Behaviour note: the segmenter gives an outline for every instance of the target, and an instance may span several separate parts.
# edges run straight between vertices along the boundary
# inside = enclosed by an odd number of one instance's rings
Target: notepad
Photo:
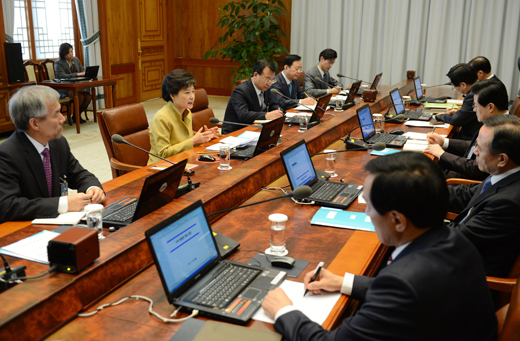
[[[345,211],[338,209],[322,207],[315,213],[310,224],[341,228],[376,232],[370,217],[366,214],[361,212]]]

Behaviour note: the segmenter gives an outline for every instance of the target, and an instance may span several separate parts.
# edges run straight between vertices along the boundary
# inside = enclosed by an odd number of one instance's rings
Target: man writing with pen
[[[369,162],[364,168],[370,172],[364,183],[364,197],[367,203],[366,212],[371,219],[381,243],[394,248],[384,266],[374,278],[346,273],[343,277],[322,268],[315,281],[311,280],[316,271],[308,272],[304,279],[305,288],[313,295],[326,291],[339,291],[363,302],[353,316],[345,319],[339,327],[330,331],[325,330],[293,307],[292,303],[283,290],[278,288],[268,293],[262,305],[267,315],[275,319],[274,329],[289,340],[496,340],[497,323],[481,260],[475,247],[459,232],[446,226],[443,221],[447,211],[448,193],[443,172],[435,163],[422,154],[410,152],[403,152],[391,155],[379,157]]]

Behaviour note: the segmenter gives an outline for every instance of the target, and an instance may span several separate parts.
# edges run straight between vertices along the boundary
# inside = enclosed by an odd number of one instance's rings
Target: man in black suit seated
[[[263,60],[259,60],[254,66],[253,70],[254,72],[251,78],[237,86],[233,92],[228,103],[225,113],[224,121],[248,124],[253,124],[255,120],[273,120],[283,116],[283,112],[278,109],[279,96],[273,95],[268,91],[271,85],[275,83],[275,67],[272,61]],[[222,134],[228,134],[244,127],[243,126],[224,123],[222,127]]]
[[[49,87],[36,85],[22,88],[12,96],[9,102],[9,112],[13,122],[17,129],[7,140],[0,144],[0,222],[16,220],[31,220],[37,218],[52,218],[62,213],[82,210],[86,204],[104,202],[105,196],[100,183],[95,176],[83,168],[71,153],[67,140],[62,136],[64,117],[60,112],[59,93]],[[66,183],[69,188],[77,189],[78,193],[65,196],[61,196]]]
[[[297,80],[303,70],[301,57],[297,55],[288,55],[283,62],[283,66],[284,70],[275,77],[276,83],[272,85],[272,88],[276,89],[284,95],[294,100],[291,100],[281,97],[279,102],[280,106],[284,111],[298,106],[298,102],[306,106],[317,104],[314,99],[307,96],[304,91],[299,85]]]
[[[460,231],[475,245],[483,260],[487,276],[506,277],[520,253],[520,147],[520,118],[513,115],[499,115],[488,118],[479,132],[475,151],[477,164],[481,171],[491,174],[485,181],[479,184],[463,185],[449,185],[449,209],[460,213],[457,217],[449,226]]]
[[[479,81],[486,80],[500,81],[496,75],[491,72],[491,66],[490,62],[486,57],[482,56],[479,56],[474,58],[467,64],[470,64],[477,72],[477,76]]]
[[[439,167],[425,156],[417,153],[403,152],[371,160],[365,167],[370,173],[365,179],[364,196],[367,203],[366,212],[374,224],[378,238],[383,244],[395,247],[387,265],[373,278],[346,273],[341,277],[323,268],[315,282],[309,283],[314,271],[307,273],[304,279],[305,287],[313,294],[319,294],[322,290],[331,292],[338,291],[364,301],[353,317],[345,319],[339,327],[331,331],[325,330],[293,307],[290,300],[280,287],[272,291],[266,296],[262,305],[268,316],[275,318],[274,329],[289,340],[496,340],[497,323],[481,260],[474,246],[459,232],[448,228],[443,222],[447,209],[448,193],[444,175]]]
[[[478,135],[477,132],[471,141],[456,139],[449,139],[435,133],[431,133],[428,140],[429,144],[424,152],[432,154],[439,159],[439,165],[446,170],[446,174],[447,178],[464,178],[476,180],[483,180],[490,175],[484,172],[479,169],[474,152]],[[508,114],[508,96],[506,87],[499,79],[479,81],[472,86],[472,91],[474,95],[474,108],[479,122],[484,122],[487,118],[498,115]]]
[[[456,90],[462,93],[464,97],[462,106],[458,110],[452,109],[447,109],[447,114],[437,114],[434,119],[448,123],[456,127],[461,127],[460,131],[455,134],[454,138],[466,140],[471,140],[478,131],[482,125],[482,123],[478,122],[476,115],[473,110],[474,99],[471,89],[473,85],[478,81],[476,70],[469,64],[460,63],[451,68],[447,75],[450,79],[453,86]]]
[[[332,77],[329,72],[335,62],[338,53],[332,49],[324,49],[319,56],[319,64],[307,71],[304,80],[304,89],[308,94],[317,98],[329,93],[338,94],[342,89],[343,85],[337,80]],[[320,78],[323,81],[316,81],[316,77]]]

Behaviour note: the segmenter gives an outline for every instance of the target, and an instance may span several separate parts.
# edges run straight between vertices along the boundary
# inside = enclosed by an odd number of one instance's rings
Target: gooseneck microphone
[[[340,73],[337,73],[337,77],[340,78],[346,78],[356,81],[356,82],[359,81],[366,83],[366,82],[360,79],[358,79],[346,76]]]
[[[121,135],[117,134],[112,134],[111,139],[114,143],[121,144],[125,144],[133,147],[154,156],[173,165],[178,164],[155,154],[142,148],[132,144],[125,140]],[[188,184],[179,186],[175,197],[178,198],[187,193],[195,189],[200,186],[200,182],[192,183],[191,179],[188,172],[184,169],[184,173],[187,177]]]
[[[236,125],[247,126],[257,128],[261,128],[264,126],[260,125],[254,125],[242,123],[237,122],[223,121],[215,117],[211,117],[209,120],[209,122],[213,124],[224,123]]]
[[[449,85],[453,84],[451,82],[447,82],[445,83],[444,83],[436,85],[428,86],[424,87],[424,89],[436,87],[448,85]]]
[[[329,84],[325,82],[319,77],[315,77],[314,80],[318,82],[320,82],[326,85],[330,88],[332,88],[334,87]]]
[[[355,129],[367,126],[374,125],[374,123],[370,124],[360,125],[353,128],[351,130],[343,141],[345,142],[346,148],[348,150],[364,149],[368,148],[368,146],[365,142],[354,140],[353,138],[349,138],[351,134]],[[394,118],[381,121],[389,123],[397,121],[401,121],[405,119],[405,115],[401,114],[399,114]],[[373,147],[377,144],[376,142]],[[385,147],[386,149],[386,144]]]
[[[293,197],[298,200],[304,199],[309,197],[312,193],[312,189],[308,186],[299,186],[293,190],[293,192],[282,196],[266,200],[257,202],[250,204],[242,206],[235,207],[228,209],[215,212],[208,214],[207,217],[218,214],[223,213],[234,210],[251,206],[263,203],[280,199],[289,197]]]
[[[386,147],[385,143],[381,142],[376,142],[375,144],[367,146],[368,147],[361,147],[357,149],[351,148],[353,149],[338,150],[340,151],[330,152],[324,152],[312,154],[311,156],[321,155],[337,153],[345,152],[349,151],[364,150],[368,150],[372,149],[378,151],[384,150]]]
[[[272,88],[274,89],[270,89],[270,92],[273,94],[278,95],[294,102],[308,109],[317,114],[315,110],[315,109],[312,108],[306,105],[299,103],[299,101],[298,101],[287,96],[286,96],[276,89]]]

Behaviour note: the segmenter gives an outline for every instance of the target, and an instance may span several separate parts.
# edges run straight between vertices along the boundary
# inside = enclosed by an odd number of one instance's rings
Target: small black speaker
[[[8,75],[8,79],[9,83],[20,83],[25,82],[25,72],[23,64],[22,52],[21,43],[4,43],[7,66]]]

